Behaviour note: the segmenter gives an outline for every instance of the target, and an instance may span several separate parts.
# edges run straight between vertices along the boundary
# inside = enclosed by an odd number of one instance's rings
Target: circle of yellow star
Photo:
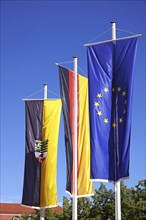
[[[115,128],[117,126],[116,123],[114,123],[111,125]]]
[[[117,90],[119,93],[121,91],[121,87],[118,87]]]
[[[104,122],[105,124],[109,123],[108,119],[106,118],[105,117]]]
[[[97,107],[100,105],[99,102],[95,102],[94,105]]]
[[[101,98],[103,96],[101,95],[103,94],[99,93],[97,95],[98,98]]]
[[[109,92],[108,88],[104,88],[104,92]]]
[[[124,91],[123,93],[122,91],[122,96],[125,96],[126,95],[126,91]]]
[[[122,123],[123,121],[122,117],[121,119],[120,117],[119,122]]]
[[[103,112],[99,111],[96,113],[100,116],[103,114],[101,113]]]

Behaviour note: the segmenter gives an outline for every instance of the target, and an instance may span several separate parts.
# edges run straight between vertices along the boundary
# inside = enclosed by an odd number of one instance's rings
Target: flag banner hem
[[[129,179],[131,177],[127,176],[129,177],[124,177],[119,179],[116,181],[109,180],[103,179],[90,179],[91,182],[107,182],[108,184],[108,182],[112,183],[116,183],[120,181]]]
[[[58,205],[60,204],[49,206],[40,207],[38,206],[33,206],[25,205],[21,204],[21,206],[25,207],[29,207],[30,208],[39,210],[43,208],[45,209],[48,208],[52,208],[60,206]]]
[[[94,193],[90,194],[78,195],[77,198],[87,197],[92,196],[94,196]]]
[[[77,195],[77,198],[88,197],[89,196],[93,196],[95,194],[93,193],[91,194],[87,194],[81,195]],[[73,196],[70,192],[66,190],[66,193],[70,195],[71,199]]]
[[[70,193],[70,192],[66,190],[66,193],[72,197],[74,196]]]
[[[60,205],[54,205],[50,206],[44,206],[40,207],[40,209],[45,208],[43,209],[48,208],[58,207]]]

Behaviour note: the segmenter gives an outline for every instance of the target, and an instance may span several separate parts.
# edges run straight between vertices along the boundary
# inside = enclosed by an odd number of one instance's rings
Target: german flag
[[[60,120],[61,106],[61,99],[57,100],[43,100],[25,101],[26,121],[26,140],[25,163],[24,182],[23,191],[22,204],[25,205],[35,207],[52,207],[58,205],[57,196],[56,176],[57,170],[57,160],[58,140]]]
[[[78,156],[77,173],[77,193],[78,197],[93,195],[93,189],[92,184],[90,180],[90,140],[89,131],[88,98],[88,79],[78,74],[77,78],[78,92],[77,90],[78,96],[77,100],[78,106],[78,116],[77,121],[78,119],[77,135],[78,141],[77,152]],[[74,150],[73,143],[73,123],[74,119],[73,112],[73,105],[74,95],[73,91],[74,85],[74,72],[63,67],[59,66],[60,87],[62,102],[64,120],[65,140],[66,150],[67,172],[67,178],[66,189],[72,196],[73,190],[73,184],[72,182],[73,178],[72,173],[73,175],[73,148]]]

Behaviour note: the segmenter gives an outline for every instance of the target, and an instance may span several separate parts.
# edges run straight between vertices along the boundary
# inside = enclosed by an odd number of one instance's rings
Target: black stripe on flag
[[[67,170],[67,177],[66,190],[71,193],[72,193],[72,165],[73,161],[72,142],[71,136],[70,119],[70,110],[69,93],[69,72],[66,68],[59,66],[60,87],[60,91],[62,100],[62,104],[64,120],[65,141],[66,148],[66,152]]]
[[[41,165],[38,161],[35,156],[34,150],[35,144],[35,140],[41,140],[42,138],[42,125],[43,105],[43,101],[37,101],[39,100],[35,101],[27,101],[25,102],[26,120],[26,141],[25,162],[25,167],[24,180],[23,191],[22,204],[30,206],[40,206],[40,177]]]

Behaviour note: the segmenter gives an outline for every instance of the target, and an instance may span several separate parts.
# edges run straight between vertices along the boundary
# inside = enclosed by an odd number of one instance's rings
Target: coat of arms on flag
[[[35,141],[35,156],[40,163],[42,163],[45,158],[46,158],[48,150],[48,139],[44,141],[36,140]]]
[[[26,129],[25,162],[24,180],[23,191],[22,204],[24,205],[38,208],[39,207],[44,208],[58,206],[57,195],[57,163],[58,141],[59,131],[61,108],[62,104],[61,99],[57,99],[53,100],[46,99],[46,100],[25,100],[26,124]]]

